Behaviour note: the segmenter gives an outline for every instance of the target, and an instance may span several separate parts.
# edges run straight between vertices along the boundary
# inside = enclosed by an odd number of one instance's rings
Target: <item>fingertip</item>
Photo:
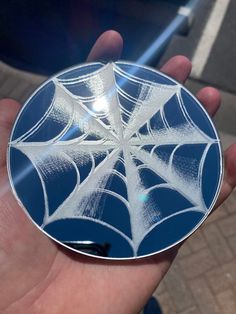
[[[20,103],[17,101],[13,99],[7,98],[5,98],[0,100],[0,120],[1,124],[11,124],[13,123],[18,112],[20,108]]]
[[[192,65],[191,61],[186,56],[182,55],[177,55],[173,57],[169,60],[172,62],[175,62],[176,64],[183,65],[187,66],[190,70],[191,72]]]
[[[123,39],[120,33],[114,30],[109,30],[104,33],[103,34],[103,39],[105,43],[109,44],[110,55],[113,56],[114,56],[115,59],[118,59],[121,55],[123,48]]]
[[[206,98],[214,99],[216,102],[216,99],[219,103],[221,99],[221,95],[218,89],[215,88],[210,86],[209,86],[202,88],[199,92],[198,94],[201,95]]]
[[[115,40],[115,42],[123,47],[123,39],[120,33],[114,30],[108,30],[104,32],[101,36],[103,38],[109,39],[110,40],[114,42]]]
[[[4,99],[0,99],[0,106],[4,106],[7,105],[12,106],[16,106],[14,107],[20,106],[19,102],[13,99],[9,98],[2,98]]]
[[[209,115],[213,117],[216,113],[220,106],[221,102],[221,96],[220,91],[213,87],[204,87],[197,93],[197,97],[198,99],[203,105],[209,114]]]
[[[225,176],[226,180],[230,185],[232,189],[234,189],[236,185],[236,143],[234,143],[226,150],[224,154],[225,168]]]
[[[123,39],[119,32],[118,32],[114,30],[108,30],[101,34],[95,43],[91,50],[87,59],[88,63],[89,62],[97,60],[116,60],[120,58],[122,52],[123,46]]]
[[[178,55],[173,57],[169,60],[167,62],[161,69],[162,72],[170,76],[178,81],[182,83],[184,83],[190,74],[191,73],[192,65],[191,61],[185,56],[181,55]]]

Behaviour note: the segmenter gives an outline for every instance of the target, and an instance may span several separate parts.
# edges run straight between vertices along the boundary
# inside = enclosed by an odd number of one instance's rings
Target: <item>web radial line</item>
[[[113,130],[118,136],[119,139],[123,139],[123,126],[121,116],[121,111],[119,99],[117,91],[118,90],[114,87],[116,86],[116,81],[114,72],[113,63],[110,63],[108,68],[110,73],[109,72],[111,82],[109,82],[109,87],[108,94],[109,104],[108,119]]]
[[[138,248],[142,238],[142,234],[144,233],[146,229],[145,222],[143,217],[144,207],[144,203],[139,200],[139,195],[142,194],[144,189],[141,182],[138,170],[133,161],[128,148],[124,147],[123,151],[125,168],[127,181],[127,190],[128,200],[130,205],[129,210],[130,219],[131,231],[135,254],[137,254]]]
[[[157,158],[152,157],[148,152],[147,154],[144,150],[139,151],[133,147],[132,146],[132,151],[136,158],[143,162],[148,164],[149,168],[153,171],[160,177],[176,190],[178,192],[182,195],[191,203],[195,206],[199,206],[190,194],[191,193],[187,193],[189,187],[189,183],[182,183],[183,186],[181,188],[180,180],[179,176],[178,176],[173,172],[171,176],[168,175],[167,166],[164,162]]]
[[[193,133],[187,133],[187,131],[185,135],[180,129],[177,133],[175,130],[167,130],[169,131],[154,133],[150,135],[140,135],[139,139],[133,138],[129,139],[132,146],[154,145],[158,146],[167,145],[176,145],[181,144],[179,145],[190,144],[206,144],[210,142],[200,136],[200,138],[193,138],[195,137],[199,134]]]
[[[74,107],[74,103],[72,103],[72,115],[70,114],[69,120],[67,124],[63,130],[55,137],[52,139],[48,141],[45,141],[50,144],[53,143],[54,143],[64,136],[73,124],[75,114]]]
[[[79,146],[89,146],[90,143],[90,145],[99,146],[103,146],[103,145],[112,147],[116,145],[117,147],[117,144],[110,140],[105,139],[91,140],[84,140],[90,135],[88,134],[83,134],[82,136],[69,140],[65,141],[61,141],[54,144],[56,146],[64,145],[69,146],[74,146],[75,144]]]
[[[41,172],[40,167],[39,167],[37,162],[32,159],[24,150],[20,150],[30,161],[35,169],[37,173],[42,187],[44,199],[44,216],[43,221],[47,220],[47,219],[49,216],[49,208],[48,197],[46,189],[46,186]]]
[[[54,104],[55,100],[55,95],[54,93],[54,97],[51,104],[47,110],[38,122],[26,132],[22,135],[13,141],[10,142],[10,145],[13,145],[21,141],[23,141],[25,140],[37,131],[41,126],[47,118],[53,109]]]
[[[69,162],[71,163],[76,172],[77,177],[76,184],[73,190],[70,194],[74,192],[77,187],[80,183],[80,173],[78,168],[76,164],[72,158],[65,153],[63,152],[62,151],[61,156],[62,156]],[[48,214],[45,218],[44,216],[43,224],[40,226],[43,228],[47,225],[49,217],[50,217],[48,212]]]
[[[144,85],[144,84],[148,86],[152,85],[153,86],[159,87],[167,89],[172,89],[173,87],[173,85],[162,84],[153,82],[153,81],[143,79],[139,77],[135,76],[130,73],[123,70],[116,64],[114,62],[114,69],[115,73],[116,73],[125,78],[133,82]]]
[[[136,104],[142,105],[142,101],[130,95],[124,91],[117,85],[118,93],[127,100],[131,102],[136,105],[138,105]],[[170,127],[166,119],[164,113],[163,108],[162,106],[159,110],[164,124],[167,129],[171,128]],[[150,120],[147,120],[149,121],[145,123],[149,125],[150,134],[152,131],[150,127]],[[133,113],[129,112],[129,116]]]
[[[77,187],[74,192],[69,195],[69,196],[57,209],[49,218],[49,223],[55,220],[67,218],[71,218],[75,217],[80,214],[80,211],[77,212],[77,215],[75,212],[82,199],[88,195],[88,189],[96,191],[99,186],[99,181],[107,175],[107,170],[109,167],[113,167],[118,157],[119,151],[120,150],[116,149],[111,152],[96,168],[92,169],[90,173],[84,181],[79,185]],[[106,181],[109,179],[107,177]]]
[[[63,204],[66,202],[70,202],[69,201],[76,193],[79,188],[80,184],[80,182],[77,176],[77,181],[75,186],[74,188],[65,201],[60,205],[59,206],[54,213],[50,216],[48,218],[45,224],[45,225],[53,221],[58,219],[53,219],[53,216],[56,216],[60,210],[60,209],[62,210],[64,209],[61,209]],[[92,175],[93,172],[95,168],[95,162],[93,156],[90,154],[92,165],[89,173],[88,176]],[[71,158],[70,156],[65,153],[63,153],[69,157],[67,158]],[[77,165],[74,162],[75,167],[78,169]],[[79,169],[78,172],[79,174]],[[65,218],[64,216],[63,219]]]
[[[168,220],[173,217],[182,214],[189,212],[199,212],[203,214],[205,214],[205,212],[204,212],[199,208],[197,206],[193,206],[193,207],[182,210],[178,212],[172,214],[162,219],[154,224],[148,229],[146,233],[144,233],[142,240],[156,227],[161,224],[165,221]]]
[[[99,118],[91,117],[90,113],[85,105],[81,102],[76,99],[76,96],[73,94],[71,92],[58,82],[57,83],[58,85],[61,89],[67,96],[71,97],[72,101],[76,102],[76,105],[75,110],[77,110],[78,114],[83,116],[84,117],[88,117],[88,119],[86,119],[86,122],[92,126],[94,127],[91,129],[95,130],[95,129],[100,131],[103,132],[104,136],[106,136],[111,139],[116,140],[117,140],[117,137],[115,133],[107,128],[106,126]],[[80,124],[80,121],[77,122]]]
[[[123,132],[121,122],[119,102],[117,92],[115,86],[115,78],[113,68],[113,64],[109,62],[106,66],[102,67],[101,71],[96,73],[87,79],[86,84],[93,95],[88,97],[74,96],[75,99],[80,99],[83,104],[87,102],[96,101],[100,98],[105,97],[104,101],[106,101],[110,104],[107,107],[107,114],[102,116],[107,118],[110,124],[110,128],[113,135],[116,136],[118,132],[118,138],[121,138]],[[88,109],[93,116],[95,113]],[[97,113],[96,117],[99,119],[99,115]],[[97,80],[96,85],[94,80]]]
[[[184,105],[184,103],[181,94],[181,88],[177,93],[177,98],[180,105],[180,108],[187,122],[203,136],[207,141],[208,142],[220,142],[216,139],[213,139],[203,132],[194,122],[189,115]]]
[[[157,113],[165,104],[176,92],[176,89],[179,87],[173,86],[175,87],[170,90],[166,90],[162,89],[161,91],[159,87],[152,87],[150,89],[143,100],[142,101],[142,105],[138,107],[133,112],[130,118],[129,123],[125,131],[125,138],[129,139],[130,138],[149,120],[151,119],[153,115]]]
[[[15,148],[19,150],[26,149],[29,151],[34,148],[38,149],[42,148],[45,150],[40,152],[44,157],[45,158],[53,153],[64,152],[70,151],[75,153],[77,152],[78,154],[83,153],[90,153],[91,151],[95,153],[104,152],[108,150],[117,148],[118,145],[112,143],[107,143],[101,144],[99,141],[97,144],[95,140],[94,142],[90,141],[85,142],[74,144],[76,143],[69,143],[66,141],[61,141],[63,142],[58,142],[53,144],[49,144],[45,142],[25,142],[19,143],[13,146]]]
[[[124,233],[118,229],[114,227],[114,226],[107,223],[101,220],[95,218],[83,216],[75,216],[77,217],[73,217],[73,219],[77,219],[89,221],[95,222],[110,229],[118,234],[127,241],[132,249],[133,253],[134,255],[135,253],[132,240]],[[68,219],[70,218],[66,218],[64,219]],[[64,240],[60,241],[63,242],[63,241]]]
[[[102,143],[99,141],[91,141],[87,140],[89,141],[85,141],[77,143],[69,143],[59,142],[54,145],[55,149],[63,150],[64,149],[70,149],[75,152],[78,151],[78,153],[83,152],[89,152],[91,151],[95,153],[107,151],[108,150],[117,148],[118,145],[111,142],[112,143],[105,143],[107,142]]]
[[[82,199],[83,198],[82,193],[84,188],[86,194],[90,188],[91,191],[91,188],[92,184],[89,184],[93,175],[98,169],[101,165],[102,163],[106,162],[109,156],[106,156],[106,157],[103,162],[96,167],[95,166],[95,161],[93,156],[90,152],[91,162],[92,160],[92,166],[90,171],[87,177],[80,185],[78,183],[75,190],[73,194],[72,194],[65,200],[63,204],[60,205],[57,211],[59,214],[60,216],[60,208],[63,212],[63,207],[68,208],[69,205],[69,208],[73,211],[70,214],[68,210],[66,210],[66,214],[69,214],[72,219],[75,214],[72,213],[76,207],[77,206],[73,204],[74,201],[77,205],[78,204],[80,203],[80,199]],[[96,189],[96,184],[94,184],[95,188],[94,187],[94,192]],[[89,185],[89,187],[86,186]],[[56,215],[58,215],[57,212]]]
[[[77,106],[74,107],[77,109],[78,114],[83,116],[82,123],[86,122],[87,123],[91,125],[94,124],[95,128],[92,128],[92,130],[99,129],[97,130],[102,131],[103,135],[103,136],[107,136],[107,137],[112,139],[115,140],[117,139],[116,135],[109,129],[107,127],[98,117],[92,116],[91,115],[90,111],[82,102],[77,99],[77,97],[68,90],[62,85],[59,84],[60,87],[65,94],[72,98],[72,101],[76,103]],[[81,121],[82,120],[78,121],[78,125],[79,125]],[[83,118],[87,117],[86,119]]]

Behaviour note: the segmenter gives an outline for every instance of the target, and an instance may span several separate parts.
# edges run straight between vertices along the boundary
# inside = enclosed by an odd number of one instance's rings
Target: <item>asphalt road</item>
[[[162,63],[171,56],[178,54],[182,54],[188,56],[193,62],[193,70],[192,77],[198,81],[212,85],[229,92],[234,93],[236,92],[236,18],[236,0],[200,0],[200,5],[195,15],[194,23],[187,36],[174,36],[169,45],[160,63]]]

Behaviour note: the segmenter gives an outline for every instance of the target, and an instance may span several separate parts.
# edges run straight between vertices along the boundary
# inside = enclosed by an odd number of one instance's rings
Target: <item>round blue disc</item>
[[[33,94],[23,107],[15,123],[9,143],[8,158],[9,177],[16,198],[35,224],[51,238],[73,250],[90,255],[113,259],[126,259],[143,257],[163,251],[175,245],[190,235],[207,217],[217,199],[222,179],[222,157],[219,139],[212,122],[200,103],[179,83],[154,69],[126,62],[113,63],[89,63],[65,70],[47,81]]]

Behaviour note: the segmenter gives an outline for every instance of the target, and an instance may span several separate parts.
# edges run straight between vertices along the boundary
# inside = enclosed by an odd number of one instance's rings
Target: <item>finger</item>
[[[188,77],[191,71],[191,63],[187,57],[183,56],[178,56],[171,58],[161,69],[162,72],[168,75],[181,83],[184,83]],[[221,98],[220,94],[218,90],[212,87],[205,87],[198,92],[197,95],[198,100],[200,101],[207,111],[211,117],[213,117],[219,108],[221,102]]]
[[[172,58],[161,68],[161,72],[168,75],[174,79],[181,83],[184,83],[188,77],[191,71],[192,66],[190,60],[184,56],[176,56]]]
[[[213,117],[216,113],[220,106],[221,101],[221,97],[220,92],[216,89],[212,87],[206,87],[204,88],[203,88],[198,92],[196,96],[197,98],[202,104],[211,117]]]
[[[88,62],[99,60],[107,60],[105,61],[115,60],[119,59],[122,52],[123,46],[123,40],[120,34],[117,32],[113,30],[109,30],[109,31],[104,32],[97,40],[91,50],[87,59]]]
[[[225,169],[224,178],[220,194],[216,203],[215,208],[216,208],[222,204],[228,197],[236,186],[236,157],[235,159],[236,153],[236,143],[234,144],[233,144],[225,151],[224,156]]]
[[[11,130],[17,114],[20,108],[20,104],[16,101],[11,99],[4,99],[0,100],[0,167],[4,166],[6,162],[6,150]]]

